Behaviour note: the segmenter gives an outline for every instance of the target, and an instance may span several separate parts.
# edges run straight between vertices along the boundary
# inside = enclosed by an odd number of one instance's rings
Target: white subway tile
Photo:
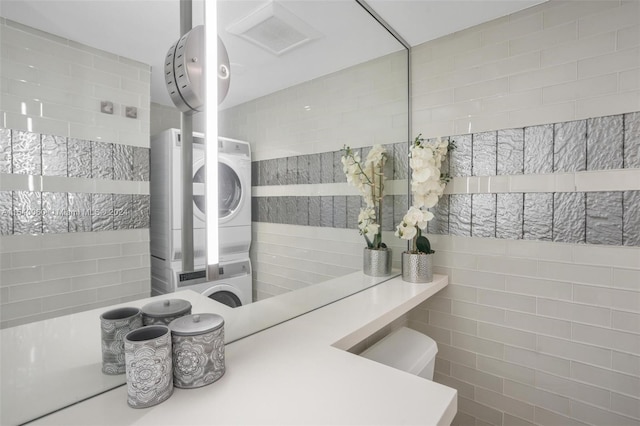
[[[504,345],[495,341],[480,338],[466,334],[459,333],[454,331],[452,334],[452,342],[451,346],[463,349],[471,352],[485,355],[496,358],[502,359],[503,357]],[[455,362],[457,361],[453,360],[451,361]]]
[[[611,322],[611,310],[604,307],[582,305],[574,303],[557,300],[538,298],[537,303],[537,313],[540,315],[572,321],[604,326],[610,326]]]
[[[481,100],[481,107],[482,111],[491,112],[500,112],[516,110],[525,110],[529,108],[538,107],[542,105],[542,88],[536,88],[536,89],[503,94],[492,97],[486,97]]]
[[[640,334],[640,314],[636,313],[616,311],[612,311],[612,328],[625,331],[628,331]]]
[[[612,392],[611,397],[611,410],[618,413],[623,415],[628,416],[634,419],[640,419],[640,399],[636,397],[635,398],[628,396]]]
[[[475,302],[477,299],[477,289],[469,286],[460,285],[449,283],[445,288],[438,293],[442,297],[448,298],[454,300],[458,300],[470,302]],[[449,273],[448,275],[450,276],[453,274]]]
[[[534,406],[530,403],[526,403],[502,394],[488,390],[480,388],[476,390],[475,396],[476,401],[487,406],[518,417],[533,422],[534,420]],[[505,385],[509,381],[505,380]]]
[[[528,350],[509,346],[505,346],[504,355],[504,360],[510,362],[521,365],[525,365],[539,371],[546,371],[546,372],[562,376],[569,377],[570,373],[570,368],[571,362],[568,360],[540,353],[534,350]]]
[[[509,176],[510,184],[510,192],[555,192],[555,176],[552,174],[541,174],[539,175],[515,175]]]
[[[550,27],[579,19],[579,18],[592,15],[597,16],[607,9],[619,6],[618,2],[604,0],[602,1],[574,2],[566,2],[558,3],[558,6],[544,11],[544,24],[545,28]]]
[[[506,311],[505,316],[505,324],[515,328],[540,334],[545,335],[567,338],[571,338],[571,323],[567,321],[523,313],[510,311]]]
[[[42,266],[42,274],[45,279],[49,279],[71,277],[95,273],[96,271],[96,260],[88,260],[86,261],[80,261],[47,265]],[[50,308],[45,310],[51,310]]]
[[[621,72],[619,74],[619,92],[631,91],[635,91],[640,90],[640,68],[635,68],[630,70]]]
[[[627,169],[625,170],[613,170],[591,171],[579,172],[575,173],[575,179],[576,191],[615,191],[636,190],[640,189],[640,169]]]
[[[0,253],[10,253],[18,251],[28,251],[39,250],[43,248],[42,243],[46,236],[36,235],[13,235],[9,236],[0,236]],[[3,175],[2,179],[4,180],[4,177],[9,175]]]
[[[556,46],[543,49],[541,53],[541,64],[544,67],[568,63],[574,63],[579,60],[587,58],[594,58],[614,51],[616,46],[616,36],[615,32],[610,32],[572,41]]]
[[[520,127],[574,120],[576,116],[575,109],[575,102],[565,102],[567,103],[562,103],[546,105],[540,107],[527,109],[520,111],[513,111],[509,113],[509,118],[511,126],[516,127]]]
[[[460,87],[454,88],[454,100],[457,102],[505,94],[509,92],[509,78],[504,77],[496,79],[484,81]]]
[[[150,279],[150,267],[141,267],[143,268],[127,269],[121,271],[121,280],[123,283],[127,282],[136,281],[140,281]]]
[[[623,310],[640,311],[640,293],[631,291],[598,287],[594,287],[581,285],[574,285],[573,298],[575,302],[598,306],[606,307]]]
[[[611,350],[569,341],[570,340],[559,339],[552,337],[539,335],[537,339],[537,345],[536,350],[542,353],[550,354],[570,360],[580,361],[589,364],[597,365],[603,367],[612,367],[612,352]]]
[[[457,99],[457,91],[456,93],[456,103],[435,107],[431,109],[431,119],[434,121],[443,121],[452,120],[461,117],[480,114],[481,105],[479,100],[474,100],[470,98],[463,102]],[[472,86],[466,86],[467,88]]]
[[[8,287],[8,299],[4,299],[13,302],[29,299],[38,299],[61,293],[65,293],[71,291],[71,280],[68,278],[61,279],[28,283]]]
[[[564,416],[555,412],[546,410],[540,407],[535,407],[535,415],[536,423],[539,424],[565,426],[587,426],[587,423],[584,423],[567,416]]]
[[[461,32],[456,34],[452,34],[438,39],[431,43],[431,47],[433,58],[437,58],[439,60],[444,57],[457,55],[469,51],[473,51],[481,46],[481,41],[477,34],[470,32]]]
[[[459,395],[470,399],[474,399],[474,386],[462,381],[446,375],[437,372],[434,376],[434,382],[439,383],[452,388],[456,389]]]
[[[42,280],[42,266],[34,266],[32,267],[9,269],[0,271],[0,286],[4,287],[12,285],[32,282],[36,282]]]
[[[479,71],[481,74],[483,80],[489,80],[535,70],[540,69],[540,52],[530,52],[519,55],[513,56],[481,66]]]
[[[520,295],[507,292],[478,289],[477,299],[477,303],[484,305],[498,307],[512,310],[532,313],[536,313],[536,298],[534,297]]]
[[[493,272],[513,275],[534,277],[538,268],[538,262],[534,260],[518,258],[507,258],[495,256],[477,256],[478,268],[479,271]]]
[[[591,97],[595,95],[602,95],[616,93],[618,89],[618,75],[614,73],[562,84],[547,87],[543,88],[543,103],[547,104],[567,101]]]
[[[611,370],[592,366],[573,361],[571,368],[571,377],[577,380],[597,386],[631,395],[640,395],[640,378],[635,377],[628,375],[615,372]]]
[[[0,318],[3,322],[17,318],[25,317],[37,314],[42,312],[42,299],[38,298],[37,299],[33,299],[10,303],[2,303],[0,311]]]
[[[577,265],[566,263],[540,261],[538,264],[538,277],[569,282],[587,284],[592,284],[606,286],[611,284],[611,268],[607,267],[584,265]]]
[[[104,245],[99,245],[84,247],[76,247],[69,251],[73,253],[73,260],[85,260],[107,258],[117,257],[121,256],[121,246],[117,244],[108,244]]]
[[[570,412],[570,401],[569,399],[543,390],[535,387],[526,385],[509,380],[505,380],[504,386],[505,388],[504,393],[509,396],[534,405],[545,408],[568,415]]]
[[[509,19],[509,21],[503,22],[498,22],[498,24],[485,29],[481,33],[482,44],[485,45],[496,43],[500,43],[504,41],[524,36],[542,30],[543,26],[543,13],[536,13],[517,19]]]
[[[451,376],[468,383],[498,392],[502,392],[503,386],[503,379],[495,375],[476,369],[453,363],[451,366]]]
[[[469,334],[475,335],[477,330],[477,322],[472,320],[467,319],[446,313],[434,311],[429,311],[429,324],[441,328],[463,332]]]
[[[612,362],[612,368],[617,371],[632,375],[633,376],[640,377],[640,356],[621,352],[613,351]]]
[[[572,82],[577,79],[577,67],[575,63],[567,63],[544,68],[537,70],[511,75],[509,79],[509,85],[512,92],[542,88],[564,83]]]
[[[539,371],[536,374],[536,387],[538,387],[570,398],[573,400],[578,400],[605,407],[609,407],[610,397],[610,391],[602,388],[593,386],[573,380],[552,375]]]
[[[615,268],[613,270],[613,287],[627,289],[631,290],[640,291],[640,270],[623,269]]]
[[[555,192],[572,192],[576,191],[575,178],[575,173],[555,173],[556,180],[555,187]]]
[[[628,3],[623,4],[619,7],[604,10],[600,13],[587,16],[578,20],[579,37],[586,37],[595,34],[617,30],[626,27],[638,24],[640,13],[638,2],[633,1]]]
[[[569,22],[568,23],[560,25],[537,32],[531,33],[526,36],[510,40],[510,53],[513,55],[542,49],[546,47],[560,44],[577,39],[577,22]]]
[[[536,334],[497,325],[480,322],[478,325],[478,336],[498,342],[514,346],[522,347],[530,349],[536,349]]]
[[[437,311],[445,313],[451,313],[451,299],[446,299],[448,298],[441,297],[441,293],[439,291],[438,296],[433,296],[428,299],[422,304],[420,306],[421,309],[426,309],[432,311]]]
[[[423,109],[436,107],[453,103],[454,99],[454,93],[453,89],[447,89],[434,92],[423,93],[412,97],[412,107],[415,109]]]
[[[509,192],[509,185],[510,183],[509,176],[478,176],[479,188],[479,193],[494,193]]]
[[[471,414],[476,420],[475,424],[480,426],[485,426],[489,425],[498,426],[502,424],[502,413],[499,411],[463,397],[458,397],[458,407],[461,412]],[[485,422],[487,423],[480,423]]]
[[[143,291],[145,288],[149,286],[149,281],[139,281],[133,282],[103,287],[101,287],[96,290],[97,296],[96,296],[98,301],[103,300],[108,300],[137,294]]]
[[[572,340],[579,342],[585,343],[630,353],[635,354],[640,354],[640,335],[604,328],[574,323],[572,326]]]
[[[475,353],[447,345],[441,343],[438,347],[439,358],[448,362],[457,364],[462,365],[473,368],[476,366],[476,355]]]
[[[499,274],[488,272],[481,272],[472,270],[460,269],[453,269],[453,273],[450,279],[452,284],[459,284],[474,287],[497,289],[505,289],[505,276]]]
[[[598,56],[593,58],[589,58],[578,61],[578,78],[581,79],[594,76],[607,74],[637,68],[640,61],[640,49],[636,47]]]
[[[509,53],[508,41],[500,41],[502,42],[493,43],[472,51],[466,52],[465,53],[454,57],[454,68],[459,70],[469,68],[476,67],[481,64],[489,63],[508,57]]]
[[[43,312],[67,308],[75,308],[85,304],[91,303],[96,301],[96,291],[92,289],[90,290],[86,290],[74,292],[60,294],[42,299]]]
[[[506,247],[507,245],[505,240],[486,238],[471,238],[454,236],[452,240],[453,242],[453,250],[458,251],[476,254],[493,255],[504,255],[506,252]]]
[[[489,114],[485,112],[476,116],[472,116],[464,118],[460,118],[454,121],[454,133],[459,134],[477,132],[490,131],[504,128],[513,127],[508,113],[506,112],[495,114]]]
[[[25,252],[15,252],[11,254],[11,264],[13,268],[30,267],[34,267],[40,265],[46,265],[63,262],[68,262],[73,260],[72,255],[69,251],[50,249],[46,249],[42,250]]]
[[[409,327],[416,330],[421,332],[435,340],[439,344],[441,343],[450,345],[451,341],[451,331],[447,329],[442,328],[433,326],[423,321],[413,319],[414,310],[409,313]]]
[[[453,300],[452,305],[452,312],[454,316],[457,316],[470,319],[498,324],[505,324],[505,310],[477,304]]]
[[[522,383],[532,385],[535,383],[535,371],[534,369],[484,356],[478,354],[477,359],[477,368],[482,371],[507,379],[510,379]]]
[[[438,266],[447,267],[456,267],[474,269],[476,265],[476,256],[464,253],[446,252],[442,250],[437,250],[434,256],[434,264]],[[436,244],[434,248],[438,248]]]
[[[617,31],[617,41],[616,46],[617,50],[622,50],[634,47],[640,45],[640,25],[636,25],[638,24]]]

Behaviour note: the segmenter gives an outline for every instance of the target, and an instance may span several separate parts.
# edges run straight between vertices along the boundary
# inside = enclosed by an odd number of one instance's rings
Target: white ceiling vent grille
[[[239,36],[276,55],[280,55],[316,38],[320,37],[320,33],[281,5],[272,1],[263,7],[253,12],[239,21],[226,28],[229,33]]]

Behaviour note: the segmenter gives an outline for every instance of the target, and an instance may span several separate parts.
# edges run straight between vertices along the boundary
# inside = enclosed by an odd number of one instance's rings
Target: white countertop
[[[218,382],[202,388],[189,390],[177,389],[169,400],[149,409],[131,409],[126,404],[126,387],[117,388],[37,420],[34,425],[154,425],[242,424],[271,425],[334,424],[406,424],[441,425],[450,424],[457,410],[457,399],[455,390],[352,354],[344,350],[361,341],[402,315],[447,285],[447,277],[435,275],[431,284],[410,284],[396,278],[226,346],[226,373]]]

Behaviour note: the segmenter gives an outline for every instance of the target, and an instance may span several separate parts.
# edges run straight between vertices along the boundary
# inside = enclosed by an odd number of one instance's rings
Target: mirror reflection
[[[228,343],[381,281],[361,278],[363,240],[357,229],[357,216],[363,200],[346,182],[340,161],[342,146],[349,145],[364,156],[373,144],[384,144],[389,156],[383,226],[398,262],[401,242],[390,235],[393,225],[406,209],[407,87],[407,51],[354,1],[218,1],[220,35],[229,54],[231,78],[228,96],[220,106],[220,205],[229,215],[220,221],[221,279],[213,284],[197,276],[180,277],[180,234],[173,189],[175,155],[161,152],[175,148],[181,118],[165,87],[162,64],[168,49],[179,37],[179,1],[53,1],[26,0],[2,2],[0,72],[2,87],[0,146],[0,218],[2,369],[30,376],[29,383],[42,385],[41,371],[53,378],[74,376],[74,392],[61,395],[72,399],[23,413],[22,422],[125,382],[123,377],[93,377],[94,369],[100,376],[99,315],[107,305],[130,304],[154,294],[172,298],[173,291],[192,290],[223,303],[219,308],[229,327]],[[202,222],[202,160],[197,153],[202,146],[194,144],[194,223]],[[202,255],[201,231],[194,229],[196,264]],[[202,24],[202,3],[194,2],[193,26]],[[205,131],[202,116],[194,115],[195,136]],[[51,355],[61,351],[74,353],[63,361],[52,361]],[[22,369],[10,364],[16,359],[26,359],[31,365]],[[281,25],[278,37],[260,22]],[[315,287],[317,283],[329,283],[330,292]],[[358,279],[339,280],[356,272]],[[72,350],[60,343],[74,340]]]

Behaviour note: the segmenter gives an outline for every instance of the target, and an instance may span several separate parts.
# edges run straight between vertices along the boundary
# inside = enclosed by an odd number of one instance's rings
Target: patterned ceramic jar
[[[192,305],[188,301],[180,299],[169,299],[165,300],[161,300],[150,303],[142,307],[142,315],[144,325],[167,325],[173,320],[185,315],[189,315],[191,313]]]
[[[175,320],[170,325],[172,334],[173,350],[174,386],[181,388],[195,388],[204,386],[216,381],[225,373],[224,319],[220,316],[215,314],[198,314],[185,316]]]
[[[104,313],[100,316],[101,328],[102,354],[102,372],[109,375],[124,374],[126,369],[125,364],[124,337],[131,331],[143,326],[141,309],[132,307],[124,307],[111,310]]]
[[[125,337],[125,349],[126,371],[128,398],[128,405],[134,408],[144,408],[156,405],[168,399],[173,392],[172,355],[171,333],[168,327],[164,325],[153,325],[140,328],[129,333]]]

